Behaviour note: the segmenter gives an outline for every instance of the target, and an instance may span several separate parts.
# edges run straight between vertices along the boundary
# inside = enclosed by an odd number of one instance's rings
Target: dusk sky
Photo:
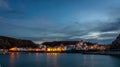
[[[120,32],[120,0],[0,0],[0,36],[6,36],[18,38],[23,39],[27,39],[31,40],[35,42],[49,41],[62,40],[75,40],[79,41],[80,40],[96,42],[104,44],[108,44],[112,42]]]

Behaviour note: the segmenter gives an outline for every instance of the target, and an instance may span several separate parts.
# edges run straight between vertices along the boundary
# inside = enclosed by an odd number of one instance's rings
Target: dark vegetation
[[[10,37],[0,36],[0,48],[5,49],[7,49],[13,47],[21,47],[25,48],[32,47],[33,48],[38,47],[38,45],[29,40],[25,40],[13,38]]]
[[[80,42],[81,41],[55,41],[51,42],[47,42],[41,43],[44,45],[53,47],[56,46],[65,45],[63,46],[70,45],[74,45]],[[87,42],[83,42],[86,43],[88,45],[93,45],[95,43]]]

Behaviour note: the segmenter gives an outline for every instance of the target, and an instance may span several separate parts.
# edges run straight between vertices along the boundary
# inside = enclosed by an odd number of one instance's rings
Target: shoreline
[[[77,53],[85,55],[119,55],[120,57],[120,51],[98,51],[94,52],[86,51],[10,51],[8,52],[0,52],[0,55],[8,54],[15,53],[69,53],[76,54]]]

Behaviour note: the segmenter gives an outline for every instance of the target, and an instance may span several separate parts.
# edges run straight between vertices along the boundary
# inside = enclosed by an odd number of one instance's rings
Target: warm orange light
[[[38,48],[36,48],[35,51],[40,51],[40,49]]]
[[[18,51],[18,48],[16,47],[8,49],[11,51]]]
[[[62,51],[65,51],[65,48],[61,48]]]
[[[10,56],[11,59],[14,59],[15,55],[14,53],[11,53]]]
[[[32,48],[28,48],[28,51],[32,51],[33,49]]]
[[[60,53],[47,53],[47,56],[56,56]]]
[[[92,46],[89,48],[93,49],[95,47]]]
[[[59,51],[61,51],[61,48],[56,49]]]
[[[61,51],[61,48],[47,48],[47,51]]]
[[[50,48],[47,48],[47,51],[51,51]]]

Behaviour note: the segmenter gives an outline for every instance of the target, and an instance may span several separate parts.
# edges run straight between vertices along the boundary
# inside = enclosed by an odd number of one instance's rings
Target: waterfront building
[[[80,46],[78,46],[74,49],[78,50],[82,50],[84,49]]]
[[[18,48],[20,52],[21,51],[27,51],[27,49],[25,48]]]
[[[59,47],[49,47],[48,46],[47,51],[61,51],[61,48]]]
[[[15,47],[11,48],[10,47],[9,51],[19,51],[19,48]]]
[[[3,52],[3,49],[0,49],[0,52]]]

